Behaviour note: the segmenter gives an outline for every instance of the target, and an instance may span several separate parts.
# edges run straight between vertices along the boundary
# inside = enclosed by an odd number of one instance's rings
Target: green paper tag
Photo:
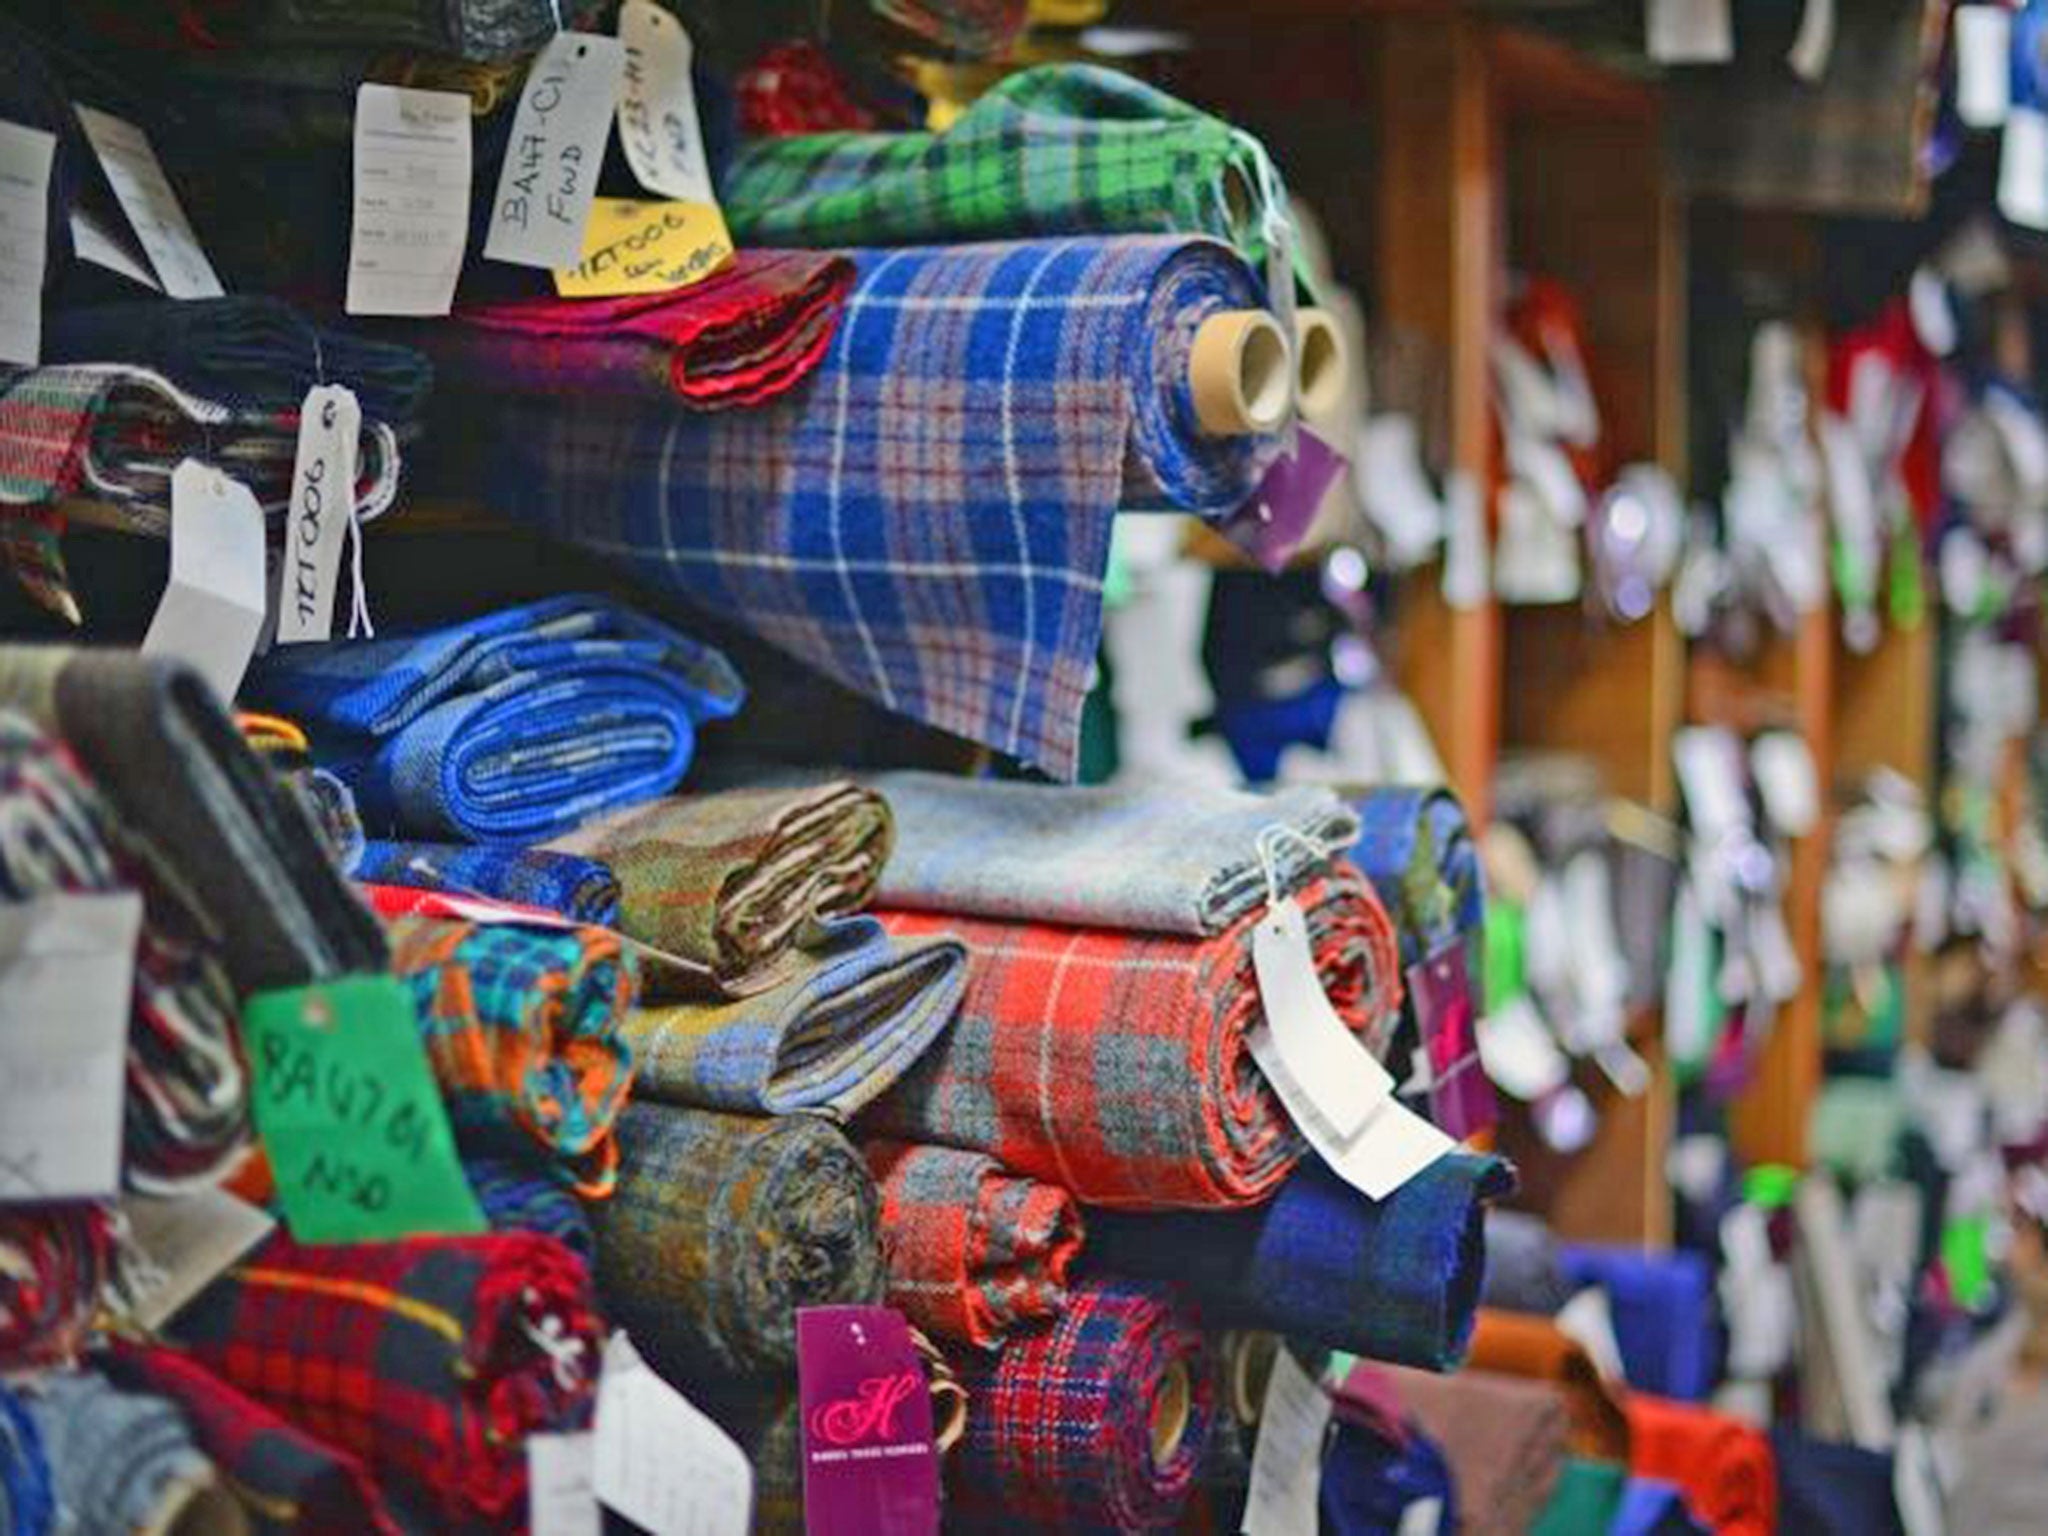
[[[254,1084],[253,1113],[271,1162],[286,1222],[294,1239],[309,1244],[384,1241],[416,1234],[471,1234],[485,1231],[485,1222],[457,1159],[450,1124],[421,1042],[413,1002],[393,976],[363,976],[255,994],[245,1006],[244,1025]]]
[[[1983,1215],[1950,1219],[1944,1226],[1941,1235],[1941,1253],[1953,1296],[1960,1305],[1971,1311],[1978,1311],[1989,1298],[1992,1268],[1988,1248],[1988,1221]]]

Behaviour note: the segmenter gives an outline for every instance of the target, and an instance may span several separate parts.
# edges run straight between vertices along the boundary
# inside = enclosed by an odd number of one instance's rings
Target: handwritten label
[[[585,230],[625,66],[625,46],[617,38],[565,30],[556,34],[532,64],[519,103],[499,180],[484,255],[491,259],[529,267],[562,268],[577,262],[583,250]]]
[[[354,197],[346,310],[351,314],[434,316],[450,312],[468,233],[471,177],[471,101],[465,94],[366,84],[358,88],[354,132]]]
[[[1277,1354],[1262,1405],[1241,1529],[1245,1536],[1296,1536],[1317,1530],[1323,1446],[1332,1413],[1332,1400],[1320,1384],[1299,1366],[1290,1350],[1283,1348]]]
[[[119,1202],[132,1247],[142,1262],[124,1267],[132,1320],[149,1331],[160,1329],[186,1304],[275,1230],[277,1223],[268,1213],[220,1189],[202,1189],[189,1194],[168,1198],[130,1194]]]
[[[302,404],[284,552],[279,572],[276,639],[279,644],[325,641],[331,637],[333,610],[342,548],[355,514],[355,492],[361,413],[355,394],[344,386],[312,388]]]
[[[679,19],[652,0],[624,0],[617,29],[626,54],[618,121],[622,143],[633,174],[649,192],[700,204],[715,204],[716,200],[702,138],[701,121],[692,80],[693,43]]]
[[[269,1153],[287,1225],[298,1242],[316,1244],[391,1240],[418,1233],[478,1233],[486,1226],[456,1157],[452,1131],[420,1038],[413,1002],[395,978],[381,974],[264,992],[249,998],[244,1017],[256,1123]]]
[[[40,357],[42,294],[46,265],[48,188],[55,144],[53,133],[0,120],[0,362],[35,365]]]
[[[557,294],[565,298],[589,298],[666,292],[698,282],[730,263],[735,248],[719,208],[709,204],[598,198],[593,206],[580,263],[554,273]]]
[[[600,1503],[658,1536],[745,1536],[750,1528],[754,1473],[745,1453],[710,1419],[648,1368],[625,1333],[614,1333],[606,1347],[595,1412],[593,1486]]]
[[[111,185],[167,295],[177,299],[221,297],[225,292],[178,200],[146,135],[131,122],[82,104],[75,110]]]
[[[225,704],[232,701],[252,656],[265,619],[266,597],[264,514],[250,489],[210,465],[186,458],[173,472],[169,583],[143,641],[143,654],[180,659],[198,670]]]
[[[529,1483],[529,1536],[599,1536],[603,1525],[602,1513],[593,1488],[594,1436],[589,1432],[553,1434],[534,1433],[526,1440]]]
[[[904,1317],[891,1309],[874,1305],[799,1308],[796,1316],[806,1525],[809,1536],[934,1536],[939,1529],[938,1464],[926,1378]]]

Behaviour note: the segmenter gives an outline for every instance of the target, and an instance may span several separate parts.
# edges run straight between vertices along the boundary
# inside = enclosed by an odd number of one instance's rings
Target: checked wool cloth
[[[899,937],[951,932],[969,947],[969,979],[960,1017],[934,1050],[862,1118],[865,1133],[986,1152],[1007,1168],[1058,1184],[1087,1204],[1153,1209],[1252,1205],[1270,1196],[1297,1162],[1305,1145],[1249,1053],[1248,1035],[1263,1018],[1252,955],[1253,914],[1219,936],[1204,939],[888,912],[881,919]],[[1401,999],[1392,927],[1364,879],[1343,863],[1299,892],[1319,979],[1340,1019],[1370,1040],[1393,1020]]]
[[[526,1435],[586,1428],[594,1401],[602,1328],[585,1262],[551,1239],[521,1232],[470,1237],[418,1237],[395,1242],[302,1248],[280,1233],[179,1312],[171,1331],[196,1363],[334,1448],[359,1459],[371,1475],[445,1527],[524,1516],[527,1492]]]
[[[611,928],[618,924],[620,895],[618,883],[610,868],[594,860],[544,850],[508,846],[401,842],[367,839],[350,872],[358,882],[473,897],[544,909],[579,923]]]
[[[969,1395],[968,1431],[948,1464],[949,1528],[970,1531],[1144,1532],[1170,1529],[1194,1490],[1213,1411],[1213,1390],[1201,1333],[1164,1292],[1144,1287],[1097,1282],[1076,1288],[1065,1311],[1048,1331],[1015,1337],[997,1355],[963,1361],[962,1378]],[[1155,1456],[1154,1409],[1164,1395],[1185,1392],[1186,1405],[1182,1432]]]
[[[392,924],[393,971],[414,999],[424,1044],[459,1141],[478,1150],[546,1158],[587,1198],[608,1195],[616,1179],[619,1154],[613,1126],[632,1085],[632,1055],[619,1027],[636,994],[635,970],[616,935],[596,927],[573,930],[404,917]]]
[[[1080,717],[1095,666],[1110,523],[1119,506],[1221,515],[1242,505],[1279,447],[1277,435],[1204,437],[1186,376],[1196,328],[1213,313],[1259,305],[1259,284],[1223,245],[1153,236],[853,253],[859,276],[828,354],[807,384],[761,410],[703,414],[582,399],[498,401],[488,421],[489,463],[480,468],[494,505],[742,626],[836,683],[886,708],[1071,779],[1076,768]]]
[[[108,1211],[88,1202],[0,1207],[0,1373],[65,1363],[81,1349],[114,1271],[113,1231]]]
[[[585,1207],[579,1198],[535,1163],[507,1158],[463,1157],[463,1172],[492,1231],[526,1231],[553,1238],[587,1260],[594,1257],[595,1239]]]
[[[879,126],[875,114],[855,99],[832,59],[819,45],[803,38],[775,45],[736,76],[733,85],[741,133],[750,138],[842,130],[871,130]]]
[[[984,1154],[880,1140],[868,1142],[864,1153],[880,1187],[882,1240],[889,1273],[887,1301],[927,1333],[992,1349],[1013,1332],[1035,1328],[1058,1316],[1068,1301],[1068,1272],[1083,1246],[1084,1228],[1081,1210],[1068,1191],[1038,1180],[1012,1175]]]
[[[94,1370],[54,1371],[23,1380],[19,1401],[34,1423],[47,1464],[58,1518],[53,1530],[61,1535],[100,1533],[230,1530],[235,1506],[176,1406],[156,1394],[121,1390]]]

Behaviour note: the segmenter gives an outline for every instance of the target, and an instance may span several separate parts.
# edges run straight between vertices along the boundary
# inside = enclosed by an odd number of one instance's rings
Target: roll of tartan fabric
[[[463,1172],[492,1231],[525,1231],[553,1238],[587,1261],[595,1256],[595,1239],[587,1212],[580,1200],[544,1167],[505,1158],[464,1157]]]
[[[1195,938],[888,912],[879,916],[900,937],[951,932],[969,947],[969,982],[960,1017],[934,1049],[863,1117],[868,1134],[985,1152],[1011,1170],[1059,1184],[1085,1204],[1155,1209],[1251,1205],[1269,1197],[1298,1161],[1305,1144],[1249,1054],[1248,1033],[1263,1019],[1252,955],[1253,914],[1213,938]],[[1392,928],[1365,880],[1342,862],[1298,891],[1319,979],[1341,1020],[1369,1036],[1391,1023],[1401,998]]]
[[[105,1209],[90,1203],[0,1207],[0,1373],[63,1363],[77,1356],[112,1275],[113,1242],[111,1221]]]
[[[476,1237],[420,1237],[393,1243],[305,1248],[280,1234],[210,1287],[176,1317],[172,1332],[198,1364],[318,1438],[360,1459],[370,1473],[443,1528],[523,1518],[527,1497],[526,1435],[586,1427],[593,1403],[602,1332],[587,1265],[559,1243],[535,1234],[492,1234]]]
[[[358,881],[452,894],[474,896],[545,909],[577,922],[603,927],[618,925],[620,895],[618,882],[609,867],[597,861],[545,850],[502,846],[408,842],[368,839],[350,871]]]
[[[1138,1532],[1170,1529],[1193,1490],[1214,1407],[1202,1336],[1161,1291],[1105,1282],[1077,1287],[1060,1319],[1047,1331],[1014,1337],[996,1356],[965,1362],[961,1373],[969,1394],[968,1430],[948,1467],[953,1529],[965,1531]]]
[[[1067,1191],[1042,1181],[1012,1175],[984,1154],[876,1140],[863,1149],[880,1188],[882,1244],[888,1268],[888,1302],[929,1334],[984,1347],[998,1346],[1012,1332],[1032,1329],[1059,1315],[1068,1300],[1067,1274],[1083,1246],[1085,1231],[1081,1210]]]
[[[613,1320],[629,1331],[647,1360],[673,1381],[788,1374],[795,1366],[795,1311],[800,1306],[878,1302],[884,1287],[875,1184],[858,1152],[840,1131],[815,1116],[756,1119],[635,1102],[619,1118],[623,1160],[616,1197],[591,1211],[598,1238],[598,1274]]]
[[[619,1028],[636,995],[635,972],[616,935],[598,928],[560,929],[403,917],[392,924],[393,970],[415,1001],[424,1044],[459,1140],[478,1150],[548,1158],[552,1167],[589,1198],[608,1195],[616,1179],[620,1152],[612,1130],[632,1084],[632,1056]]]

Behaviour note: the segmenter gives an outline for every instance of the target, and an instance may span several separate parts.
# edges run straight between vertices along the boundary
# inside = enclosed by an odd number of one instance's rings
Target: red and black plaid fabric
[[[741,132],[748,137],[778,136],[839,131],[872,131],[881,126],[875,114],[858,103],[831,59],[816,43],[799,39],[771,48],[735,79],[734,88]]]
[[[182,1410],[195,1438],[246,1507],[258,1532],[314,1536],[397,1536],[399,1528],[375,1485],[358,1459],[323,1443],[173,1349],[116,1341],[104,1365],[117,1384],[170,1399]]]
[[[593,1403],[602,1332],[586,1264],[556,1240],[527,1233],[499,1233],[478,1237],[420,1237],[394,1243],[310,1248],[279,1235],[204,1293],[177,1318],[173,1330],[197,1363],[342,1451],[352,1454],[401,1497],[447,1526],[521,1516],[527,1491],[524,1438],[532,1432],[574,1429],[586,1423]]]
[[[903,937],[951,932],[970,948],[968,992],[952,1031],[864,1117],[865,1129],[884,1136],[985,1152],[1010,1169],[1056,1183],[1085,1203],[1141,1209],[1247,1205],[1269,1196],[1298,1160],[1304,1144],[1249,1053],[1247,1035],[1263,1017],[1251,950],[1256,913],[1210,939],[969,919],[924,913],[878,913],[888,930]],[[1319,977],[1340,1018],[1372,1039],[1389,1027],[1402,1001],[1396,935],[1371,886],[1342,860],[1299,892]]]

